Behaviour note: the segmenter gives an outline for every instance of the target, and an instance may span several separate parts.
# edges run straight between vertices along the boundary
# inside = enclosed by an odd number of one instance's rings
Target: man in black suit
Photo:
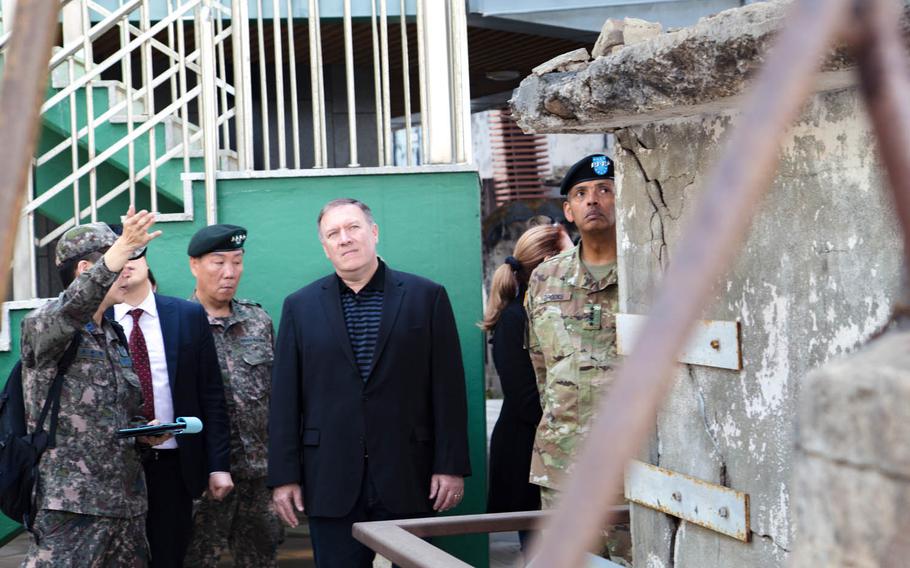
[[[444,287],[422,277],[389,269],[377,256],[378,228],[367,205],[353,199],[339,199],[328,203],[318,215],[319,238],[335,272],[290,295],[285,301],[276,346],[269,425],[269,480],[277,513],[288,526],[297,526],[296,512],[306,510],[318,567],[370,567],[374,554],[351,536],[353,522],[427,516],[459,504],[464,490],[463,476],[470,475],[467,436],[466,394],[461,353],[452,309]]]
[[[180,416],[196,416],[203,421],[203,432],[169,439],[145,451],[144,464],[149,503],[146,527],[151,553],[151,566],[180,567],[192,534],[192,499],[200,496],[206,488],[215,499],[223,499],[233,487],[229,463],[229,424],[218,360],[205,311],[201,306],[178,298],[159,295],[152,291],[147,260],[143,257],[128,262],[114,286],[121,288],[125,302],[114,306],[112,317],[124,327],[134,365],[142,387],[146,416],[167,424]]]

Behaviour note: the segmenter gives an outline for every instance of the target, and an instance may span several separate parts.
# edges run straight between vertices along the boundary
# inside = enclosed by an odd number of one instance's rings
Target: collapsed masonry
[[[903,447],[910,399],[907,365],[886,364],[856,388],[843,368],[816,372],[807,384],[820,403],[803,411],[803,424],[796,426],[797,398],[810,371],[864,343],[888,318],[898,285],[902,246],[847,51],[832,49],[817,78],[817,90],[781,145],[779,169],[736,263],[720,283],[705,320],[741,321],[742,370],[728,370],[706,365],[680,365],[674,388],[659,415],[651,444],[642,454],[643,461],[749,494],[749,542],[742,542],[650,508],[632,505],[635,564],[646,568],[751,566],[880,565],[894,552],[910,492],[910,446]],[[647,314],[653,289],[663,273],[726,133],[737,120],[737,103],[784,23],[789,2],[772,1],[726,11],[685,29],[659,34],[638,43],[601,50],[603,55],[585,62],[577,54],[525,78],[511,102],[514,115],[525,132],[614,132],[617,169],[621,313]],[[889,346],[872,344],[875,349],[860,356],[865,367]],[[879,443],[862,453],[852,446],[877,439]],[[863,523],[857,514],[880,514],[875,523]],[[794,482],[794,463],[801,463],[798,481]]]

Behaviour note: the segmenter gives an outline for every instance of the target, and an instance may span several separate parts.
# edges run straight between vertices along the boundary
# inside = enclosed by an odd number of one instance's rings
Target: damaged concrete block
[[[650,22],[645,20],[633,18],[625,18],[623,22],[623,43],[626,45],[632,45],[646,41],[658,36],[662,30],[662,24],[655,22]]]
[[[623,28],[624,24],[623,20],[611,19],[607,19],[604,23],[599,36],[591,53],[593,59],[609,54],[615,46],[621,46],[624,42]]]
[[[553,72],[563,72],[568,70],[567,68],[575,64],[586,63],[591,59],[586,48],[580,48],[573,51],[559,55],[539,65],[532,70],[533,74],[539,76]]]
[[[621,56],[596,58],[584,69],[572,75],[549,73],[556,67],[548,61],[523,81],[512,100],[513,115],[524,130],[539,132],[601,132],[632,124],[640,124],[654,119],[703,114],[706,105],[729,106],[763,62],[765,54],[784,22],[790,2],[777,0],[755,3],[722,12],[672,34],[657,32],[656,26],[646,22],[639,27],[634,20],[625,20],[623,26],[624,46],[614,45],[609,50],[622,50]],[[544,102],[557,91],[560,98],[570,101],[576,111],[568,123],[558,115],[546,112]],[[842,71],[852,63],[847,59],[837,59],[834,65],[826,66],[827,71]],[[650,41],[639,41],[645,29],[651,34]],[[575,85],[565,85],[564,79],[570,77]],[[837,86],[834,76],[829,90]]]
[[[794,486],[794,511],[799,537],[791,567],[838,566],[889,566],[906,565],[906,555],[910,550],[910,539],[904,534],[910,517],[906,505],[910,497],[910,401],[910,332],[889,332],[846,359],[832,363],[807,375],[801,390]]]

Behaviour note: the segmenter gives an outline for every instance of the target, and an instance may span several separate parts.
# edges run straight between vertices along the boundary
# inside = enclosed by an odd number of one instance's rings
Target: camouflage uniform
[[[558,488],[564,475],[570,468],[577,444],[585,436],[599,397],[613,379],[616,353],[615,314],[617,310],[618,292],[615,265],[600,282],[595,281],[581,260],[581,244],[539,265],[530,278],[526,301],[530,321],[528,349],[535,369],[543,410],[543,416],[537,430],[532,458],[530,481],[543,487]]]
[[[614,367],[616,360],[616,330],[615,317],[618,307],[618,290],[615,263],[600,281],[595,281],[581,259],[581,244],[540,264],[531,275],[526,298],[526,307],[530,322],[528,349],[535,371],[543,409],[543,415],[536,432],[529,481],[540,486],[542,506],[545,510],[554,506],[562,480],[571,469],[576,449],[587,433],[600,396],[606,391],[615,376]],[[629,560],[630,541],[627,527],[616,527],[602,542],[602,555],[624,564]]]
[[[25,406],[29,428],[33,428],[57,371],[57,363],[77,332],[82,335],[79,349],[63,380],[55,447],[48,449],[40,461],[37,491],[36,541],[31,544],[24,566],[144,566],[148,558],[145,537],[146,488],[138,452],[132,439],[115,439],[116,430],[141,423],[141,390],[125,345],[121,344],[110,322],[104,319],[99,327],[91,319],[119,274],[110,271],[101,260],[74,280],[59,297],[28,315],[22,322],[21,352]]]
[[[231,315],[223,318],[209,316],[224,383],[231,428],[231,471],[235,488],[221,503],[204,496],[199,504],[194,521],[194,536],[185,562],[185,566],[216,566],[221,550],[229,546],[234,556],[234,565],[261,568],[277,565],[277,548],[283,539],[283,528],[271,504],[271,493],[266,484],[268,408],[273,354],[273,327],[271,318],[257,303],[235,299],[231,303]],[[190,300],[199,302],[195,296]]]

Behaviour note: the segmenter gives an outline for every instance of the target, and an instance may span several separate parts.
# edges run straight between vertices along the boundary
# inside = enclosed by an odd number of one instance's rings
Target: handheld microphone
[[[168,423],[120,429],[115,436],[119,439],[141,436],[157,436],[163,434],[185,435],[186,434],[197,434],[203,430],[203,423],[198,417],[177,417],[173,423]]]

